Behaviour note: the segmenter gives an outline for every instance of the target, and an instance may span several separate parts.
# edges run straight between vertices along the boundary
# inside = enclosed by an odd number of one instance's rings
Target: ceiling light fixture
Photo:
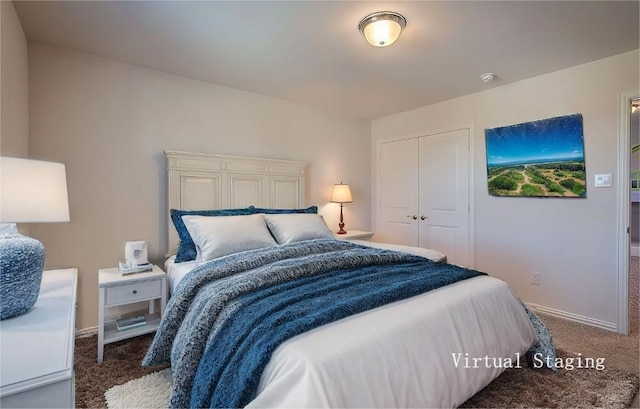
[[[396,12],[386,11],[382,11],[368,15],[361,20],[358,26],[359,31],[363,34],[369,44],[378,47],[385,47],[391,45],[399,38],[401,32],[406,26],[406,21],[405,17]]]

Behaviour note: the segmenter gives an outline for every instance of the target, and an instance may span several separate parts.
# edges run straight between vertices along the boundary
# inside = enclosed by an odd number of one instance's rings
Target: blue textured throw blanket
[[[144,366],[172,363],[173,388],[169,407],[243,407],[254,398],[260,376],[275,349],[284,341],[309,330],[354,314],[392,302],[411,297],[442,286],[483,274],[479,272],[450,265],[407,254],[371,248],[334,240],[314,240],[240,253],[211,261],[198,266],[180,282],[170,300],[156,335],[143,361]]]

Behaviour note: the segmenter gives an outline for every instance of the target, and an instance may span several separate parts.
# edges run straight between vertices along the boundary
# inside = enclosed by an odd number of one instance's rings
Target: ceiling
[[[16,10],[29,40],[65,47],[170,73],[281,99],[353,117],[373,119],[640,48],[639,1],[392,1],[382,2],[358,1],[14,1]],[[373,12],[387,9],[404,14],[408,25],[395,45],[385,48],[369,46],[356,28],[361,18]],[[497,79],[487,84],[480,81],[480,74],[495,71]]]

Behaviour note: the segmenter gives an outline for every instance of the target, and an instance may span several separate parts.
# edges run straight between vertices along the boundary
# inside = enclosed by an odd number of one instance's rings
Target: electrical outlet
[[[539,285],[540,283],[540,273],[538,272],[531,272],[530,279],[530,283],[534,285]]]

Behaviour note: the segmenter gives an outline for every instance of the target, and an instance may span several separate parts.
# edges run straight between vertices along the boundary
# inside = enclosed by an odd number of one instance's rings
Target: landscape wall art
[[[581,114],[574,114],[485,130],[489,194],[496,196],[527,197],[553,197],[582,198],[586,197],[586,175],[584,155],[583,119]]]

